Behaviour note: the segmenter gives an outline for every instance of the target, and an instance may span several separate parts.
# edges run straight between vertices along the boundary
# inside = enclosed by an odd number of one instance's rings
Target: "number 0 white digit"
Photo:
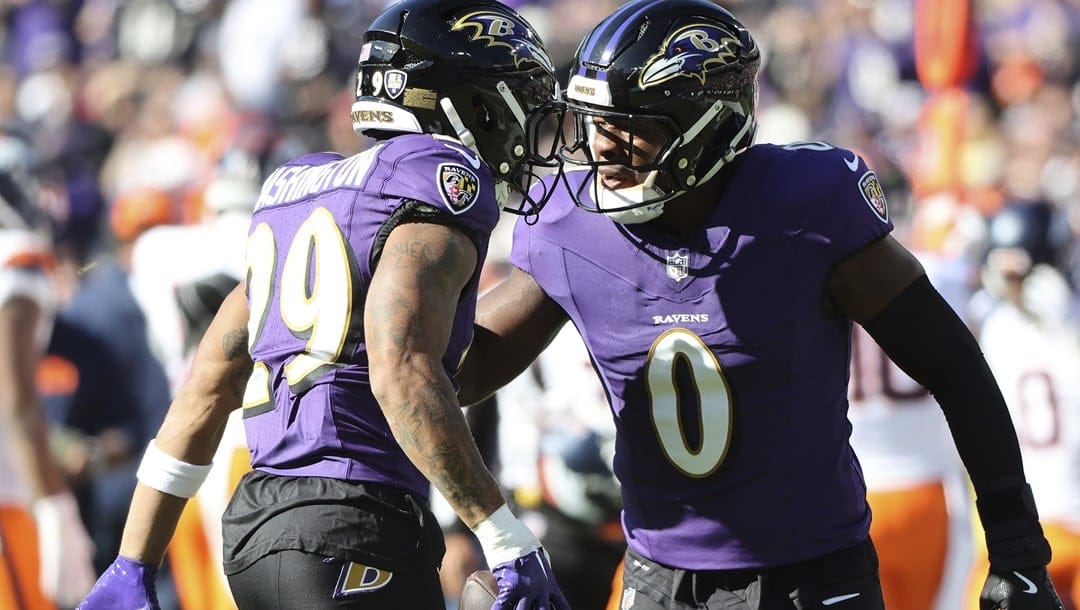
[[[654,341],[646,364],[647,384],[653,424],[663,452],[671,464],[688,476],[698,478],[710,475],[721,465],[730,446],[733,410],[729,386],[718,361],[713,353],[700,337],[687,329],[677,328],[665,332]],[[700,441],[693,448],[687,437],[680,408],[680,394],[675,382],[676,365],[681,361],[690,369],[698,396]]]

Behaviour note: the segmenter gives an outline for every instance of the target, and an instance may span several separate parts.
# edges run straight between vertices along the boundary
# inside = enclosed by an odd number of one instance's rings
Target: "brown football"
[[[468,576],[462,590],[459,601],[459,610],[491,610],[498,593],[497,581],[491,572],[487,570],[478,570]]]

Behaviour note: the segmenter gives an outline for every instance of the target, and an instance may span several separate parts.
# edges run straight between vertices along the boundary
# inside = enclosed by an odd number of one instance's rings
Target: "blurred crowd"
[[[208,317],[242,275],[247,221],[263,177],[287,159],[320,149],[355,155],[371,143],[352,132],[349,111],[355,92],[355,66],[365,25],[389,3],[384,0],[0,0],[0,172],[19,178],[48,220],[57,261],[60,310],[37,383],[53,425],[52,449],[75,491],[100,571],[115,557],[139,456],[157,428]],[[857,151],[880,176],[901,238],[916,250],[961,263],[960,280],[972,294],[980,292],[990,218],[1013,206],[1041,202],[1066,219],[1065,251],[1080,227],[1080,0],[974,0],[974,36],[963,78],[944,87],[930,79],[916,49],[917,0],[721,0],[747,25],[763,50],[757,142],[823,140]],[[492,456],[521,506],[534,510],[531,524],[585,546],[566,545],[566,565],[583,552],[606,559],[573,569],[613,572],[622,553],[616,524],[617,498],[602,468],[610,437],[601,396],[578,390],[590,365],[577,347],[556,345],[564,371],[538,369],[526,385],[506,389],[502,417],[473,406],[479,430],[487,424]],[[583,34],[619,5],[619,0],[511,0],[539,30],[563,76]],[[162,605],[190,609],[228,606],[227,594],[202,591],[215,585],[172,558],[175,587],[162,586]],[[488,264],[494,278],[505,271],[509,231],[501,226]],[[211,530],[222,500],[207,499],[188,525],[196,531]],[[459,576],[478,566],[467,540],[447,557]],[[593,587],[591,608],[603,608],[611,583],[588,573],[582,588]],[[212,535],[207,543],[192,542],[187,562],[202,565],[219,550]],[[1064,256],[1054,260],[1073,296],[1080,265]],[[243,439],[224,446],[232,472],[243,471]],[[574,400],[595,401],[598,410],[565,417]],[[984,300],[971,313],[974,324],[993,307]],[[544,477],[545,457],[554,455],[555,469]],[[448,605],[453,605],[455,583],[448,577]],[[447,518],[447,536],[463,533]],[[516,442],[498,444],[511,430]],[[544,541],[555,555],[560,543]]]

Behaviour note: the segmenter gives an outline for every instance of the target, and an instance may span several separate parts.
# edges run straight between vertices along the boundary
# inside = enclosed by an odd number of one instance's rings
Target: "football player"
[[[54,287],[48,274],[55,262],[48,238],[37,228],[43,226],[25,181],[20,179],[19,168],[5,167],[0,173],[0,607],[34,610],[74,605],[93,583],[93,546],[80,517],[78,506],[58,465],[54,461],[48,446],[49,426],[35,384],[35,374],[47,344],[56,305]],[[7,152],[25,153],[19,140],[0,134],[0,146]]]
[[[1046,536],[1055,552],[1048,567],[1051,578],[1069,609],[1080,606],[1080,415],[1080,321],[1076,316],[1076,293],[1068,277],[1074,242],[1073,233],[1064,213],[1048,202],[1011,203],[988,222],[988,246],[982,273],[985,289],[998,298],[982,321],[979,340],[987,360],[1000,384],[1020,440],[1020,449],[1043,521]],[[976,557],[976,571],[985,571],[986,556]]]
[[[676,607],[879,610],[883,605],[864,482],[848,439],[847,398],[852,322],[860,323],[891,358],[938,398],[974,486],[991,558],[982,607],[1060,608],[1045,568],[1050,556],[1021,462],[1016,436],[999,390],[968,329],[929,282],[917,260],[892,237],[887,203],[879,180],[858,155],[826,143],[752,146],[760,50],[736,17],[707,0],[636,0],[623,5],[588,34],[578,48],[565,94],[576,126],[564,150],[562,184],[537,222],[517,222],[511,258],[517,268],[481,300],[474,343],[459,377],[464,404],[480,399],[521,371],[568,319],[580,330],[608,393],[617,431],[614,468],[622,486],[626,554],[622,607],[644,610]]]
[[[225,153],[204,190],[201,222],[194,224],[161,224],[150,229],[134,240],[130,279],[131,288],[146,315],[151,345],[168,374],[171,392],[175,392],[187,375],[196,346],[222,299],[244,276],[244,247],[253,209],[261,184],[257,162],[248,152],[236,148]],[[211,610],[235,608],[222,566],[220,517],[240,477],[251,468],[240,413],[234,412],[227,422],[213,460],[213,467],[200,491],[186,506],[167,552],[179,600],[187,606]]]
[[[500,208],[516,193],[514,212],[535,216],[545,199],[529,194],[529,186],[539,174],[559,168],[555,157],[533,149],[535,121],[558,108],[553,67],[535,31],[516,12],[493,0],[406,0],[388,7],[365,32],[352,115],[355,130],[378,140],[372,148],[349,158],[321,152],[290,161],[267,176],[255,207],[247,245],[245,281],[225,299],[197,351],[191,370],[142,463],[120,554],[82,604],[82,608],[154,607],[154,576],[182,507],[203,481],[229,413],[241,405],[253,470],[242,479],[222,519],[224,566],[234,598],[240,608],[444,608],[437,568],[443,552],[442,534],[426,503],[431,481],[476,535],[499,584],[498,609],[534,606],[567,609],[539,540],[509,510],[501,491],[470,437],[451,376],[471,339],[479,273]]]

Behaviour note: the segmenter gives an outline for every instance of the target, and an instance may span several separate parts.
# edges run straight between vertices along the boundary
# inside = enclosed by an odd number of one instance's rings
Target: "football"
[[[459,601],[459,610],[491,610],[498,592],[498,584],[491,571],[485,570],[478,570],[468,576],[462,590]]]

